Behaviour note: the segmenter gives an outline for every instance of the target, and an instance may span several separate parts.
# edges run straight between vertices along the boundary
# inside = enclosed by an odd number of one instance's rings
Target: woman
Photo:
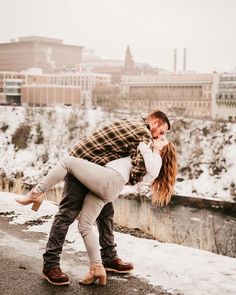
[[[68,172],[72,174],[90,190],[85,199],[79,217],[79,229],[84,241],[90,261],[90,271],[80,283],[90,284],[99,278],[99,285],[106,285],[106,273],[101,259],[98,240],[94,234],[92,227],[105,204],[112,201],[118,197],[123,187],[129,180],[129,174],[132,168],[130,157],[127,157],[111,161],[104,167],[90,162],[86,160],[69,156],[64,158],[39,182],[26,197],[17,199],[20,204],[25,205],[33,203],[32,209],[37,211],[41,204],[43,199],[43,193],[45,192],[58,182],[63,179]],[[161,139],[154,141],[154,152],[144,143],[140,143],[138,148],[143,156],[147,173],[143,181],[151,183],[153,192],[152,201],[155,205],[163,205],[169,202],[172,194],[177,170],[176,159],[176,151],[174,145],[162,137]],[[88,177],[84,174],[89,174],[93,180],[93,184],[87,182]],[[96,165],[96,173],[92,172]]]

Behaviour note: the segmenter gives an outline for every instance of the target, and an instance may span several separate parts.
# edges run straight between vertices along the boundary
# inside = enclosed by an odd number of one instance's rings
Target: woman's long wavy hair
[[[168,144],[163,147],[160,153],[160,154],[162,158],[162,166],[159,173],[158,177],[154,180],[151,186],[152,190],[152,203],[157,206],[162,206],[167,205],[170,201],[173,191],[177,173],[177,158],[176,149],[173,143],[169,142]]]

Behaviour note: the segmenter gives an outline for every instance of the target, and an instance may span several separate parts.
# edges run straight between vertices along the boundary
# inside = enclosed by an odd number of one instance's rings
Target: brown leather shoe
[[[68,285],[69,283],[69,279],[67,275],[61,271],[60,267],[56,266],[49,269],[43,269],[43,276],[50,284],[57,285]]]
[[[128,262],[124,262],[119,258],[118,258],[109,262],[103,263],[105,269],[108,271],[119,273],[128,273],[134,269],[133,264]]]

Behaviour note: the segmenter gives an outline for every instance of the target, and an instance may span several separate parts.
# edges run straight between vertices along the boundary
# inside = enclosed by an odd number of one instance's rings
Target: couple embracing
[[[64,285],[69,284],[69,278],[60,268],[60,256],[69,226],[78,218],[78,226],[88,254],[90,266],[88,274],[79,282],[83,284],[90,284],[98,280],[100,285],[106,285],[106,270],[125,274],[133,269],[132,263],[125,262],[120,259],[116,250],[113,229],[113,219],[114,211],[112,203],[119,195],[125,184],[134,185],[139,182],[143,181],[150,184],[152,189],[152,204],[159,206],[166,205],[170,200],[173,190],[177,171],[176,150],[174,145],[166,139],[165,135],[171,128],[169,120],[162,111],[157,110],[152,112],[145,118],[130,120],[126,119],[113,121],[87,137],[72,149],[70,155],[64,157],[49,172],[26,196],[18,198],[17,202],[23,205],[33,204],[32,209],[37,211],[43,201],[44,193],[58,182],[64,179],[63,196],[53,222],[43,258],[43,276],[50,283],[56,285]],[[93,231],[95,221],[99,232],[99,241]]]

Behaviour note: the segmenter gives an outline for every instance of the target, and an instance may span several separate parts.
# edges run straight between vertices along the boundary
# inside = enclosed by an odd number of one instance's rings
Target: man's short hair
[[[169,130],[171,129],[171,125],[169,120],[165,113],[159,110],[154,110],[156,111],[153,111],[149,114],[147,118],[149,119],[150,118],[160,119],[163,123],[167,123],[168,127],[168,131]]]

